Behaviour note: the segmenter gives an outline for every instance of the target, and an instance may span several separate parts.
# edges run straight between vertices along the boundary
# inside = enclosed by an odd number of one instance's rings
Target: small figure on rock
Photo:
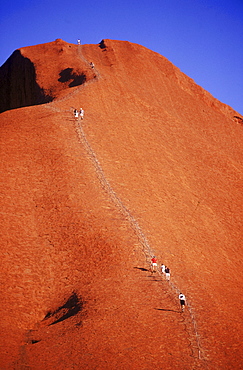
[[[80,39],[77,40],[78,45],[82,44],[81,43]]]
[[[80,116],[83,121],[84,118],[84,112],[83,108],[80,108]]]
[[[94,68],[94,64],[95,63],[91,62],[90,63],[91,68]]]
[[[170,270],[166,265],[165,268],[166,280],[169,281],[170,279]]]
[[[74,114],[75,118],[78,118],[78,110],[76,109],[74,109]]]
[[[157,271],[157,260],[155,256],[153,256],[153,258],[151,260],[151,271],[152,273]]]
[[[165,273],[165,267],[166,267],[163,263],[161,266],[161,271],[164,275]]]
[[[185,305],[185,301],[186,299],[184,294],[180,293],[179,296],[180,303],[182,312],[184,312]]]

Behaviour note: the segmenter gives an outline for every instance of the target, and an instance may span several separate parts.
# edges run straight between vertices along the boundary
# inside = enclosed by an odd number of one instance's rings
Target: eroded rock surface
[[[2,304],[0,308],[1,350],[1,365],[3,369],[163,369],[239,369],[242,363],[242,202],[242,149],[243,135],[240,114],[215,99],[162,56],[138,45],[127,42],[104,40],[98,45],[74,45],[58,40],[52,43],[23,48],[15,52],[1,68],[5,80],[0,129],[1,151],[1,247],[0,251]],[[151,274],[148,268],[152,254],[172,269],[170,284],[159,273]],[[184,314],[180,312],[178,297],[179,290],[186,295],[188,303]],[[74,120],[73,109],[85,109],[85,120]]]

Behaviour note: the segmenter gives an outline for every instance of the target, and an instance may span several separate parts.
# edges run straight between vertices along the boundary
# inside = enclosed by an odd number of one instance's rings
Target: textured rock
[[[3,301],[1,308],[1,361],[3,369],[161,369],[239,369],[242,362],[241,329],[242,249],[242,116],[215,99],[162,56],[138,45],[127,42],[104,40],[98,45],[73,45],[57,40],[52,43],[23,48],[13,54],[1,69],[9,82],[13,79],[11,71],[21,70],[27,65],[28,83],[24,84],[20,78],[9,92],[1,110],[42,103],[1,113],[1,180],[0,185],[2,230],[0,255],[2,264],[1,286]],[[148,269],[152,252],[172,270],[170,285],[159,273],[152,276]],[[184,314],[179,313],[178,290],[185,294],[189,303]],[[53,102],[46,104],[30,92],[37,87]],[[85,111],[85,120],[75,121],[72,109],[82,107]],[[6,64],[12,67],[6,72]]]

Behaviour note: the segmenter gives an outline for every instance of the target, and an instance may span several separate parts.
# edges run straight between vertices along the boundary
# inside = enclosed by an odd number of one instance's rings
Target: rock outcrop
[[[82,59],[82,54],[77,61],[77,46],[69,44],[59,39],[54,42],[31,47],[22,48],[15,51],[0,69],[0,112],[12,109],[51,102],[62,90],[80,85],[88,81],[94,77],[93,71],[91,71],[88,65]]]
[[[1,348],[2,369],[147,369],[239,369],[242,363],[242,306],[241,302],[242,278],[242,182],[243,136],[241,115],[215,99],[162,56],[138,45],[122,41],[103,40],[99,45],[74,45],[58,40],[52,43],[23,48],[15,52],[1,68],[0,72],[3,77],[0,132],[1,148],[1,218],[2,228],[0,258],[2,265],[1,283],[2,303],[0,310]],[[160,273],[150,274],[150,259],[153,254],[171,269],[171,279],[168,283]],[[181,290],[187,296],[186,312],[180,313],[178,295]],[[85,112],[84,120],[74,118],[73,110],[82,107]]]

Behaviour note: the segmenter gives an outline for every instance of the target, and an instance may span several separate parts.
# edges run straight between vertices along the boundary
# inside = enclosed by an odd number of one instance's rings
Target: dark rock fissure
[[[77,293],[73,292],[72,294],[63,305],[59,307],[54,311],[49,311],[46,315],[44,319],[45,320],[50,319],[52,316],[55,320],[51,323],[48,325],[50,326],[56,324],[78,314],[83,308],[84,303],[80,297],[78,297]]]

